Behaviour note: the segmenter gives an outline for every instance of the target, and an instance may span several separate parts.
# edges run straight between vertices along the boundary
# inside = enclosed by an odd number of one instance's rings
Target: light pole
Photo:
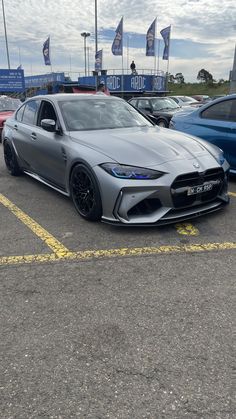
[[[87,59],[86,61],[87,53],[86,42],[86,38],[90,36],[90,33],[88,32],[82,32],[81,35],[84,39],[84,53],[85,69],[85,76],[87,76],[87,64],[86,66]]]
[[[97,0],[95,0],[95,56],[96,56],[98,49],[98,43],[97,28]]]
[[[5,14],[4,5],[4,1],[2,0],[2,10],[3,14],[4,28],[5,34],[6,50],[7,54],[8,66],[9,71],[10,69],[10,65],[9,52],[8,47],[7,34],[6,25]]]

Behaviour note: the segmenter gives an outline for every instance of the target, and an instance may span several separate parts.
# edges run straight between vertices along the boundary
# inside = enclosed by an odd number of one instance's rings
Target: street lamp
[[[81,35],[84,39],[84,53],[85,69],[85,76],[87,76],[87,69],[86,60],[87,62],[86,58],[87,54],[86,42],[86,38],[90,36],[90,33],[88,32],[82,32]]]
[[[7,33],[6,25],[5,14],[4,5],[4,1],[2,0],[2,8],[3,16],[4,28],[5,34],[6,50],[7,54],[8,66],[9,71],[10,69],[10,65],[9,52],[8,48]]]

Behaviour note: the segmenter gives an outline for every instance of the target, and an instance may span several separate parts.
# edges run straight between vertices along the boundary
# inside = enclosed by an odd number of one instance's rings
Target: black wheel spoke
[[[96,181],[92,172],[85,166],[81,164],[82,165],[78,165],[73,169],[70,182],[71,194],[74,204],[77,210],[81,216],[87,219],[95,221],[100,219],[102,214],[102,208],[100,194]]]

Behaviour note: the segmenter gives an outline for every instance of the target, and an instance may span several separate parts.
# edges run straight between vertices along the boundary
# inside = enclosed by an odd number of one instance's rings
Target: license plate
[[[187,195],[193,195],[198,194],[212,190],[213,186],[213,184],[211,183],[207,183],[209,184],[200,185],[192,187],[189,187],[188,190]]]

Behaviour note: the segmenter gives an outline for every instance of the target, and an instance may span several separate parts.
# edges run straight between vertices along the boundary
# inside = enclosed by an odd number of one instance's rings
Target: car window
[[[15,117],[17,121],[20,121],[21,123],[23,115],[25,107],[25,105],[23,105],[17,112]]]
[[[179,106],[175,101],[168,97],[164,98],[154,98],[151,100],[153,109],[154,110],[156,111],[166,109],[174,109],[179,108]]]
[[[214,104],[205,110],[201,113],[201,117],[205,119],[210,119],[226,121],[232,121],[236,122],[236,100],[226,100],[219,103]]]
[[[37,123],[38,126],[41,126],[41,121],[44,119],[51,119],[55,121],[57,121],[57,118],[56,113],[53,106],[50,102],[43,100],[40,107],[39,115]]]
[[[149,100],[139,100],[137,105],[138,109],[140,109],[151,108],[151,106],[149,102]]]
[[[172,99],[177,103],[179,103],[181,101],[175,97],[169,97]]]
[[[132,100],[130,100],[129,103],[134,106],[136,106],[136,99]]]
[[[26,124],[33,125],[35,125],[36,117],[37,112],[39,107],[39,101],[37,100],[33,100],[26,103],[25,106],[23,114],[22,122]]]

